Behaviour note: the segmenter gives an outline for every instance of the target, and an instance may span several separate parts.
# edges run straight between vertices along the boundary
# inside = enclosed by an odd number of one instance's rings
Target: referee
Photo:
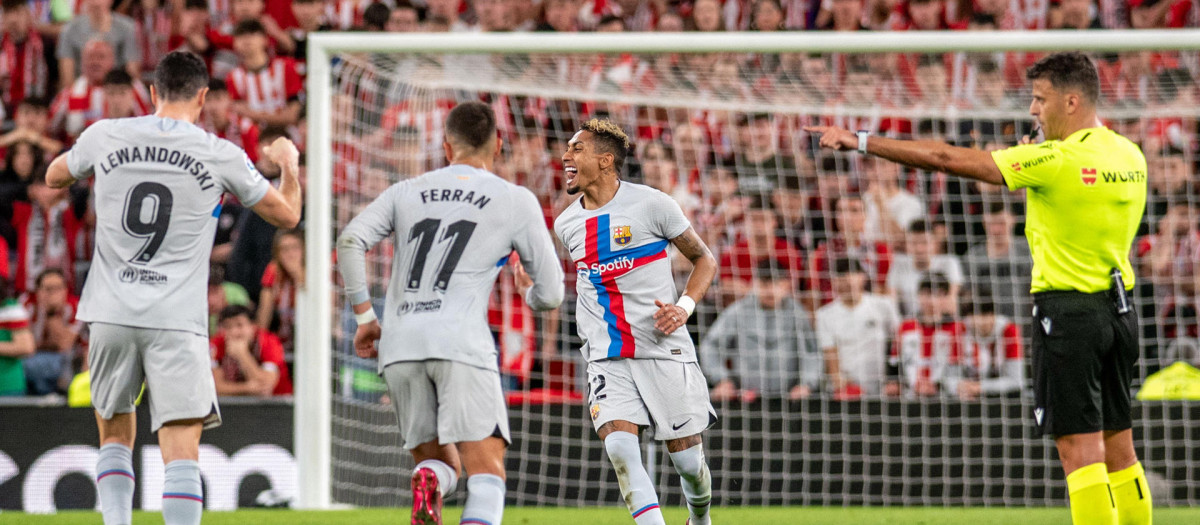
[[[1130,383],[1139,352],[1136,316],[1128,298],[1135,281],[1128,255],[1145,207],[1147,180],[1146,160],[1137,145],[1103,126],[1095,114],[1100,85],[1094,64],[1083,54],[1073,52],[1048,55],[1026,71],[1034,96],[1029,110],[1044,131],[1046,142],[1034,145],[1027,136],[1020,145],[991,153],[932,141],[902,141],[831,127],[805,127],[807,131],[821,134],[820,147],[866,153],[925,170],[943,172],[1014,189],[1027,188],[1027,236],[1033,257],[1035,418],[1039,431],[1055,438],[1068,486],[1074,525],[1150,525],[1152,508],[1148,484],[1132,443]]]

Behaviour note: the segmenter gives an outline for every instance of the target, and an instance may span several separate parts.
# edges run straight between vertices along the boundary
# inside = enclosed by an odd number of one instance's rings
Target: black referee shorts
[[[1102,430],[1117,431],[1131,428],[1131,378],[1139,353],[1139,340],[1136,315],[1133,311],[1119,316],[1108,292],[1090,294],[1071,291],[1052,291],[1034,294],[1035,309],[1033,318],[1032,339],[1035,397],[1035,421],[1042,434],[1053,436],[1097,432]]]

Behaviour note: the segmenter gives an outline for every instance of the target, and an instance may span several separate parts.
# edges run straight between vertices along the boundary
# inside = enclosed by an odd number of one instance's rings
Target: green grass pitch
[[[896,508],[750,507],[718,507],[713,510],[714,523],[718,525],[783,525],[787,524],[808,525],[963,525],[1070,525],[1070,516],[1067,508]],[[231,512],[207,512],[203,520],[204,525],[395,525],[407,522],[407,509],[371,509],[324,512],[277,510],[242,510]],[[504,523],[508,525],[631,525],[632,521],[625,509],[618,507],[584,508],[517,508],[506,508]],[[0,515],[0,523],[7,525],[50,525],[101,524],[100,514],[92,512],[65,512],[54,515],[34,515],[6,512]],[[1200,523],[1200,508],[1155,509],[1155,525],[1194,525]],[[161,525],[161,514],[137,512],[134,516],[134,525]],[[687,511],[677,508],[668,508],[663,511],[669,525],[683,525]],[[456,525],[461,508],[447,508],[444,525]]]

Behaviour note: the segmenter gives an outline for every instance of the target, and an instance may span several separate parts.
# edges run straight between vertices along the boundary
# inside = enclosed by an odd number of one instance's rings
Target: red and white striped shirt
[[[108,117],[103,86],[90,83],[86,77],[78,77],[71,87],[59,92],[51,106],[51,129],[64,133],[70,138],[76,137],[87,127],[97,121]],[[149,93],[142,83],[135,78],[133,88],[137,115],[146,115],[150,113],[151,107]]]
[[[201,128],[221,138],[229,141],[243,149],[252,162],[258,162],[258,141],[260,130],[253,120],[230,113],[227,117],[227,124],[223,127],[217,127],[208,115],[203,115],[198,123]]]
[[[1023,353],[1021,335],[1018,325],[1006,316],[996,315],[992,331],[986,335],[968,334],[966,347],[962,362],[965,378],[975,380],[983,380],[1000,377],[1006,374],[1007,364],[1023,360]]]
[[[266,67],[253,72],[249,71],[243,66],[236,67],[227,77],[226,82],[232,99],[236,101],[246,101],[251,109],[257,111],[274,112],[285,108],[290,102],[298,99],[303,89],[303,78],[296,61],[292,58],[276,57],[271,60]]]
[[[6,107],[15,109],[24,98],[32,96],[43,97],[48,96],[48,84],[49,66],[46,60],[46,48],[41,36],[35,31],[31,29],[24,42],[18,45],[9,33],[4,34],[0,39],[0,99]]]
[[[936,324],[925,324],[915,319],[908,319],[902,323],[892,351],[892,358],[899,361],[905,384],[910,389],[915,388],[918,381],[925,380],[939,386],[945,377],[947,367],[958,362],[962,357],[966,331],[963,323],[956,321],[948,321]]]

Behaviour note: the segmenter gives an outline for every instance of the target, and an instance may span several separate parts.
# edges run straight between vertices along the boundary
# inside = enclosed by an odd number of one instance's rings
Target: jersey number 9
[[[173,196],[169,188],[159,183],[151,182],[142,182],[132,188],[127,195],[122,223],[125,231],[135,237],[147,240],[130,262],[137,264],[145,264],[151,261],[161,246],[168,229],[173,203]]]

